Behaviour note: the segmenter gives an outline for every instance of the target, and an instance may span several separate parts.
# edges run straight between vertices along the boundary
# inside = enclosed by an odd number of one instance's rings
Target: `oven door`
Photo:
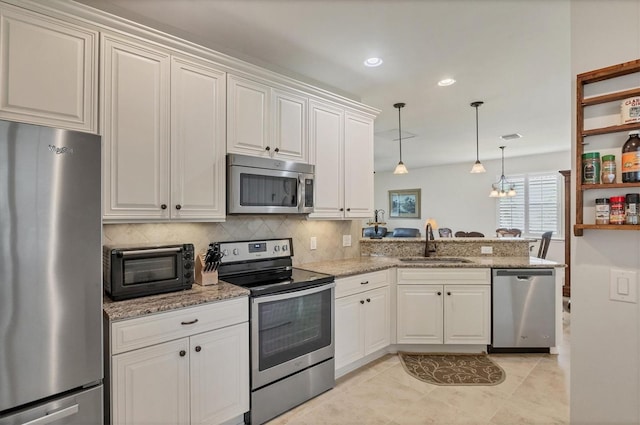
[[[273,170],[241,166],[230,166],[228,177],[227,206],[229,214],[240,214],[244,213],[257,214],[277,213],[284,214],[293,214],[305,212],[301,199],[304,199],[303,188],[305,181],[298,172],[282,170]]]
[[[333,357],[334,353],[334,294],[335,282],[303,290],[253,298],[251,310],[251,343],[252,391],[281,378]]]

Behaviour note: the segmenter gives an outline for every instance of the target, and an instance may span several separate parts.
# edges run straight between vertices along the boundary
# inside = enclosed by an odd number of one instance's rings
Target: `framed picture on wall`
[[[421,214],[420,210],[421,202],[421,189],[408,189],[404,190],[389,190],[389,209],[391,218],[414,218],[421,219]]]

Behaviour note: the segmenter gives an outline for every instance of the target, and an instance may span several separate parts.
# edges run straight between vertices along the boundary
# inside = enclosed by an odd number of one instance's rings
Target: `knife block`
[[[214,285],[218,283],[218,271],[204,271],[205,267],[205,254],[198,255],[196,260],[195,275],[195,282],[202,286]]]

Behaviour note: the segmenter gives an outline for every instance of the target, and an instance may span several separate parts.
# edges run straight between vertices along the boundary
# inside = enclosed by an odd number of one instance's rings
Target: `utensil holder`
[[[198,255],[196,260],[195,277],[195,282],[202,286],[214,285],[218,283],[218,271],[204,271],[205,267],[205,254]]]

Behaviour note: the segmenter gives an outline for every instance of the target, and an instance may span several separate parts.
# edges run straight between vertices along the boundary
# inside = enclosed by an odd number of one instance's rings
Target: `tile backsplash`
[[[185,223],[107,224],[103,225],[103,243],[110,245],[130,244],[193,243],[197,253],[204,252],[210,242],[292,237],[294,250],[293,264],[298,265],[310,262],[352,258],[360,256],[359,242],[361,233],[361,221],[323,221],[309,220],[302,216],[229,216],[224,223]],[[348,247],[342,247],[343,235],[351,235],[352,245]],[[317,250],[310,250],[310,237],[317,237]]]

